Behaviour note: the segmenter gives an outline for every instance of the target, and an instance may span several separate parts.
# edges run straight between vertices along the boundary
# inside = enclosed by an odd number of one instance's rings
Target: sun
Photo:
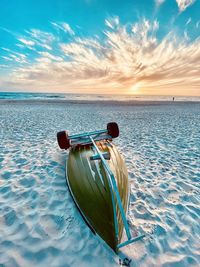
[[[139,93],[141,88],[141,84],[137,83],[133,85],[130,87],[130,92],[133,93]]]

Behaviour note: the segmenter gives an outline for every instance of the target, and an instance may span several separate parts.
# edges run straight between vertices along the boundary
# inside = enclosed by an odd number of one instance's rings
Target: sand
[[[131,266],[198,266],[200,262],[200,116],[200,103],[153,103],[142,102],[136,105],[128,102],[112,102],[48,101],[28,101],[0,100],[0,107],[0,242],[0,266],[119,266],[119,258],[100,239],[93,235],[82,219],[71,198],[65,180],[65,165],[68,154],[58,148],[56,140],[56,132],[65,129],[72,133],[104,128],[109,121],[118,121],[121,130],[120,137],[115,142],[126,159],[131,186],[130,207],[130,218],[134,225],[151,234],[143,240],[132,245],[123,252],[132,259]]]

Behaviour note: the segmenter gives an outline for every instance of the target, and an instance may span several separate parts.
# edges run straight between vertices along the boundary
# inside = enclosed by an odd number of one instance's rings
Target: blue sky
[[[103,93],[161,94],[194,95],[200,95],[200,44],[199,40],[200,32],[200,0],[195,0],[98,0],[41,0],[9,0],[1,0],[0,5],[0,91],[17,91]]]

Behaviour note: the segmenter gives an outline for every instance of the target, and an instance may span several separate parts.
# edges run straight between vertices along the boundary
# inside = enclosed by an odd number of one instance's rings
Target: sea
[[[99,267],[128,266],[155,267],[159,266],[168,267],[177,267],[200,266],[200,97],[175,97],[173,102],[173,96],[130,96],[59,94],[23,93],[11,93],[1,92],[0,97],[0,252],[0,266],[12,267],[24,266]],[[119,124],[120,136],[113,140],[125,160],[128,170],[130,186],[130,202],[128,216],[131,228],[146,234],[144,239],[132,244],[125,250],[116,255],[99,237],[94,235],[82,219],[72,199],[66,184],[65,172],[68,152],[59,149],[56,138],[56,132],[66,130],[72,134],[106,128],[107,123],[115,121]]]
[[[120,102],[125,101],[123,102],[144,101],[152,101],[150,102],[159,101],[173,101],[200,102],[200,96],[168,96],[146,95],[136,95],[132,94],[120,95],[105,94],[107,95],[95,94],[85,94],[63,93],[35,93],[20,92],[22,93],[16,92],[0,92],[0,100],[4,100],[2,99],[9,100],[51,100],[80,101],[113,101]]]

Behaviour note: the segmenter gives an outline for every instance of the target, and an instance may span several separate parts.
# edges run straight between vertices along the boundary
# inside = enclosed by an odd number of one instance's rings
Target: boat
[[[105,130],[100,130],[92,132],[70,135],[65,130],[57,133],[58,144],[61,149],[70,149],[67,160],[66,176],[67,184],[73,199],[78,209],[86,223],[90,228],[93,233],[98,235],[114,252],[118,253],[119,248],[143,238],[144,235],[132,238],[128,223],[126,218],[126,214],[128,209],[129,195],[129,187],[128,174],[125,162],[122,156],[112,141],[115,138],[119,136],[119,128],[116,122],[109,122]],[[127,240],[121,243],[124,228],[127,236]]]

